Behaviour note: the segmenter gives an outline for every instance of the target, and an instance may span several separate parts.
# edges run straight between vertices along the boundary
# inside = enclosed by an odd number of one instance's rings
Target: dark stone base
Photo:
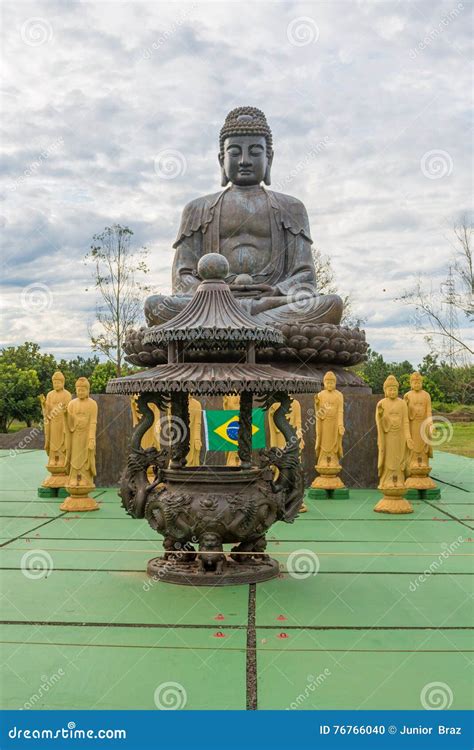
[[[155,580],[181,585],[198,586],[222,586],[255,583],[262,582],[277,577],[281,571],[277,560],[269,558],[261,561],[236,563],[227,557],[222,574],[212,572],[202,573],[198,561],[188,562],[173,560],[165,560],[160,557],[149,560],[147,568],[148,575]]]
[[[96,487],[110,487],[119,485],[120,477],[126,465],[132,430],[132,422],[130,400],[128,396],[104,394],[94,394],[90,396],[97,402],[98,410],[96,463],[97,471],[95,482]]]
[[[58,491],[58,495],[56,495],[60,498],[65,498],[69,497],[70,493],[69,492],[66,488],[60,488]]]
[[[411,500],[437,500],[441,498],[441,490],[438,486],[437,488],[420,490],[414,489],[408,489],[404,495],[406,499]]]
[[[56,488],[46,487],[42,487],[42,486],[38,488],[37,493],[38,497],[45,498],[54,498],[58,497],[58,489]]]
[[[349,499],[350,495],[348,488],[342,488],[338,489],[328,490],[313,488],[309,488],[306,492],[306,498],[311,499]]]

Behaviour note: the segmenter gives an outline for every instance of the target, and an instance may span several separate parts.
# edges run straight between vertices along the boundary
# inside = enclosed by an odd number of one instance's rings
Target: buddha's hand
[[[407,445],[409,450],[414,450],[414,442],[412,438],[408,438],[407,441]]]
[[[344,426],[340,425],[338,428],[339,435],[343,436],[345,434],[345,430]]]
[[[275,288],[268,285],[262,284],[236,284],[234,283],[230,285],[231,291],[238,294],[252,295],[257,297],[266,296],[270,296],[274,295],[276,291]]]
[[[92,451],[95,451],[96,447],[96,442],[94,438],[90,438],[88,442],[88,449]]]

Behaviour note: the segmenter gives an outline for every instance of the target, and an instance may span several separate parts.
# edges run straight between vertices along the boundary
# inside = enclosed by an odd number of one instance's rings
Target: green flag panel
[[[229,410],[206,410],[204,413],[204,423],[206,438],[206,450],[221,451],[238,451],[239,411]],[[265,448],[264,410],[257,408],[252,410],[252,448],[255,450]]]

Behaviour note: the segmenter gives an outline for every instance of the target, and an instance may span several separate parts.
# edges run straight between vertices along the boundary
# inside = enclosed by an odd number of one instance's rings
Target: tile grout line
[[[246,710],[257,710],[258,706],[257,681],[257,663],[256,640],[255,606],[256,598],[256,584],[249,584],[248,607],[247,642],[246,653]]]

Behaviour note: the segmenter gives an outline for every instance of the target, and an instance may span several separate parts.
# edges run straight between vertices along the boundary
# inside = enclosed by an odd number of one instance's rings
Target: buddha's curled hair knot
[[[265,137],[267,146],[267,155],[270,156],[272,152],[272,133],[266,119],[265,115],[260,109],[249,106],[234,108],[228,114],[220,133],[219,143],[220,147],[220,153],[223,154],[224,141],[226,137],[241,135],[257,135]]]

